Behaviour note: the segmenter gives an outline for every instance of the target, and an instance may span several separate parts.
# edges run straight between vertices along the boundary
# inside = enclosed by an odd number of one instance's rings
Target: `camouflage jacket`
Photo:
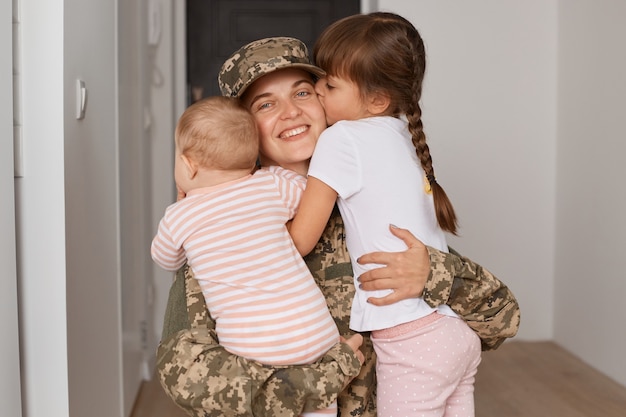
[[[171,288],[165,318],[162,339],[157,352],[157,373],[164,390],[188,415],[197,417],[218,416],[298,416],[300,412],[322,408],[337,399],[340,417],[357,416],[376,417],[375,390],[375,356],[369,336],[365,334],[362,349],[366,361],[361,367],[350,349],[344,344],[337,345],[315,364],[283,367],[271,367],[233,355],[218,345],[213,322],[207,311],[200,289],[189,268],[185,266],[179,271]],[[446,253],[428,247],[431,263],[431,272],[422,297],[432,306],[448,303],[481,338],[483,350],[495,349],[506,339],[515,335],[519,326],[520,314],[516,299],[506,286],[485,269],[455,252]],[[348,324],[354,289],[351,265],[345,245],[344,227],[340,215],[335,211],[318,245],[305,259],[326,299],[330,311],[342,335],[352,334]],[[342,391],[345,379],[356,376],[347,388]]]

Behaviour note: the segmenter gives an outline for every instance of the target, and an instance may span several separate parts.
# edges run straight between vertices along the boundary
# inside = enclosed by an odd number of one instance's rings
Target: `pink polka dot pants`
[[[474,386],[475,376],[481,357],[480,339],[463,320],[434,313],[424,318],[389,329],[372,332],[372,339],[377,356],[377,401],[378,417],[474,417]]]

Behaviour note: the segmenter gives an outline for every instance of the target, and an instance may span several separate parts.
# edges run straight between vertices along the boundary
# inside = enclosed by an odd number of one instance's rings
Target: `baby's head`
[[[180,117],[176,129],[175,138],[177,153],[195,162],[199,167],[207,169],[228,170],[253,169],[257,160],[259,149],[259,143],[257,126],[254,118],[250,112],[235,98],[216,96],[203,99],[189,106]]]

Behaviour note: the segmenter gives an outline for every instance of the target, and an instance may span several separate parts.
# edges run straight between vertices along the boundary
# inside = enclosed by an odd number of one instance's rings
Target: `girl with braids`
[[[437,182],[421,119],[420,100],[425,69],[424,44],[418,32],[410,22],[398,15],[378,12],[365,15],[356,15],[337,21],[323,32],[314,48],[314,60],[327,74],[316,83],[316,91],[324,108],[329,126],[319,137],[309,168],[307,187],[290,231],[297,248],[304,255],[313,249],[326,224],[336,201],[345,223],[347,245],[358,286],[358,277],[373,266],[357,262],[362,254],[378,251],[401,251],[405,249],[394,238],[388,227],[394,224],[409,230],[424,243],[441,251],[447,251],[445,232],[456,234],[457,222],[453,208],[443,189]],[[431,308],[421,297],[382,306],[375,300],[394,291],[357,291],[352,306],[350,326],[355,331],[370,332],[378,360],[376,367],[378,416],[474,416],[474,379],[480,359],[480,339],[446,304]]]

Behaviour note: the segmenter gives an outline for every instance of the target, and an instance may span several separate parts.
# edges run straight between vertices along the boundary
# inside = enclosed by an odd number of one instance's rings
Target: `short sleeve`
[[[339,122],[324,131],[320,137],[311,160],[308,176],[316,178],[335,190],[341,198],[346,199],[361,189],[362,181],[359,153],[353,139],[355,134],[344,122]]]
[[[277,166],[272,166],[267,169],[267,171],[273,174],[276,182],[278,192],[282,201],[289,212],[289,218],[293,218],[301,201],[302,195],[306,187],[306,178],[303,176],[293,171]]]

